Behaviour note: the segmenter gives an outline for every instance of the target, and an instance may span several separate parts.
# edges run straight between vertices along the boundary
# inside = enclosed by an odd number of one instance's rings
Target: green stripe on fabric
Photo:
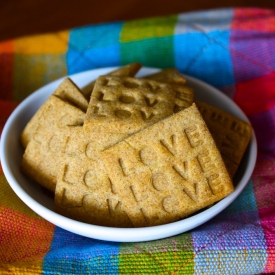
[[[164,18],[160,17],[138,20],[126,22],[122,28],[120,38],[121,64],[128,64],[134,62],[139,62],[143,64],[143,66],[156,67],[160,68],[175,67],[174,54],[174,30],[179,16],[170,16]]]
[[[143,66],[163,68],[171,67],[175,67],[174,56],[174,44],[173,37],[169,36],[171,37],[167,37],[144,39],[144,40],[125,43],[120,43],[121,57],[121,64],[127,64],[135,62],[140,62]]]
[[[120,42],[123,43],[155,37],[171,36],[174,35],[174,30],[178,19],[178,15],[174,15],[166,17],[158,17],[136,20],[126,22],[123,26],[120,38]]]
[[[193,248],[191,234],[187,233],[176,236],[156,241],[136,243],[123,243],[120,245],[119,262],[119,274],[174,274],[172,273],[181,274],[194,274],[194,250]]]

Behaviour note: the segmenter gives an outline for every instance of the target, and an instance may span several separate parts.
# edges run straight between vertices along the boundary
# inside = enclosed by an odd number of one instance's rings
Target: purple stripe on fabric
[[[251,122],[255,132],[257,140],[258,148],[260,152],[260,153],[264,153],[265,155],[270,157],[273,158],[275,157],[275,108],[273,108],[269,110],[255,115],[251,115],[249,118]]]
[[[243,31],[231,30],[230,41],[230,50],[232,58],[236,82],[244,81],[262,76],[270,73],[275,70],[275,57],[274,53],[275,43],[275,38],[274,33],[263,32],[257,31]]]

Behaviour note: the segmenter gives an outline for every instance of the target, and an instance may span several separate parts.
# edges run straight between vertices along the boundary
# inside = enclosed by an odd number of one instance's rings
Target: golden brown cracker
[[[107,74],[105,75],[123,76],[129,76],[134,77],[139,70],[140,70],[142,66],[140,63],[136,62],[135,63],[131,63],[114,70]],[[96,80],[95,80],[91,82],[87,86],[83,88],[83,93],[85,94],[86,98],[90,99]]]
[[[41,185],[54,192],[56,182],[56,178],[60,167],[60,163],[62,160],[63,153],[70,137],[70,132],[75,127],[82,127],[84,119],[85,113],[81,110],[58,97],[52,94],[48,100],[41,115],[37,123],[35,132],[32,133],[32,137],[28,144],[24,153],[21,167],[23,171]]]
[[[137,133],[101,152],[101,157],[110,178],[122,202],[123,208],[127,213],[133,224],[137,227],[163,224],[183,218],[225,197],[233,191],[233,185],[220,154],[210,133],[195,104],[192,106]]]
[[[244,121],[218,108],[212,106],[204,102],[196,101],[196,103],[216,143],[218,148],[220,151],[226,166],[232,179],[236,172],[247,147],[251,138],[252,134],[252,129],[251,125]]]
[[[92,134],[99,135],[108,133],[111,134],[116,133],[123,134],[125,137],[174,113],[175,109],[182,108],[186,105],[185,99],[180,92],[174,89],[168,84],[162,83],[147,79],[140,79],[129,77],[106,76],[102,76],[97,79],[85,118],[84,129]]]
[[[76,85],[70,78],[65,78],[58,87],[53,93],[53,95],[57,96],[67,102],[79,108],[85,113],[88,106],[88,102],[85,98],[81,91]],[[49,101],[47,99],[46,101],[39,109],[31,119],[23,130],[20,137],[20,141],[25,149],[27,145],[31,139],[33,134],[36,130],[39,123],[39,121],[44,111],[47,107],[49,105]]]
[[[173,68],[166,68],[168,69],[164,69],[156,73],[145,76],[143,78],[165,83],[172,84],[177,84],[184,85],[186,84],[186,80],[183,76],[177,69]]]
[[[82,92],[76,84],[69,78],[65,78],[55,91],[54,91],[53,95],[55,95],[72,104],[79,108],[84,112],[86,112],[88,106],[88,102]]]

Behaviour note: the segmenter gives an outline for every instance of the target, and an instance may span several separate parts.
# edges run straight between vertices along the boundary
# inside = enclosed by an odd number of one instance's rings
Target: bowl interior
[[[62,78],[41,88],[29,96],[18,106],[9,118],[4,128],[1,139],[1,161],[4,173],[10,185],[17,195],[32,209],[41,216],[54,224],[72,232],[88,237],[111,241],[147,241],[167,237],[181,233],[191,229],[207,221],[219,213],[226,207],[235,200],[247,184],[253,171],[255,165],[257,153],[257,146],[254,134],[237,172],[234,178],[234,183],[236,187],[235,191],[227,197],[213,206],[201,212],[183,220],[166,225],[157,226],[157,234],[156,227],[127,229],[102,227],[83,223],[60,216],[53,211],[53,196],[42,187],[25,176],[20,170],[20,165],[23,153],[23,149],[19,143],[19,137],[24,127],[36,111],[58,86],[62,82]],[[196,99],[203,101],[220,108],[244,120],[249,122],[247,117],[233,101],[216,89],[205,83],[189,76],[185,76],[187,80],[187,84],[194,88]],[[102,69],[89,71],[70,76],[72,79],[80,88],[85,89],[89,87],[89,83],[100,75],[105,74],[115,68]],[[143,68],[137,76],[140,76],[152,73],[157,71],[157,69],[149,68]]]

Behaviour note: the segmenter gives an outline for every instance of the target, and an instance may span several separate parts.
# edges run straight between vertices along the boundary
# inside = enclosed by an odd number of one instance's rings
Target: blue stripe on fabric
[[[208,33],[201,33],[197,32],[191,33],[186,33],[175,35],[174,40],[175,58],[175,62],[177,69],[186,74],[200,79],[216,87],[221,87],[231,85],[235,83],[231,55],[229,49],[229,39],[230,33],[227,29],[223,31],[212,31]]]
[[[68,232],[58,227],[56,227],[50,250],[45,257],[42,270],[43,270],[42,274],[118,274],[118,265],[119,243],[103,241],[88,238]]]
[[[69,74],[72,74],[83,71],[96,68],[112,66],[116,66],[120,65],[120,49],[119,40],[120,34],[123,24],[122,22],[115,22],[117,23],[102,24],[87,26],[80,28],[73,29],[70,33],[69,40],[69,44],[66,59],[68,71]]]

